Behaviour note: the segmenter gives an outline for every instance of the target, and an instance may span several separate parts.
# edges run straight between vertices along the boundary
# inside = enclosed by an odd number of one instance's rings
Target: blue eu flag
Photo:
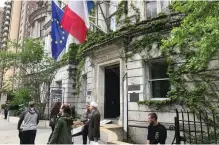
[[[52,57],[55,59],[59,58],[58,57],[66,46],[67,38],[68,38],[68,34],[63,28],[62,30],[61,21],[64,13],[54,1],[52,1],[52,10],[51,29],[52,45]]]

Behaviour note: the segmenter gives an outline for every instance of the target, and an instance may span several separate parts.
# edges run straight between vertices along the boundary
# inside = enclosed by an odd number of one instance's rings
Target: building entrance
[[[112,65],[114,66],[105,67],[105,91],[104,108],[104,118],[115,118],[119,117],[120,113],[120,66],[118,65]]]

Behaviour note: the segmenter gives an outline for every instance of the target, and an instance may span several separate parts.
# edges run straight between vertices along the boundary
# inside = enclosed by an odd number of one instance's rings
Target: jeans
[[[23,144],[35,144],[35,142],[36,132],[38,131],[34,130],[29,130],[27,131],[23,131],[22,134],[22,140]]]
[[[22,133],[23,133],[20,129],[19,131],[19,135],[18,135],[20,140],[20,144],[23,144],[22,139]]]
[[[4,111],[4,114],[5,118],[3,119],[7,119],[8,111],[6,108]]]

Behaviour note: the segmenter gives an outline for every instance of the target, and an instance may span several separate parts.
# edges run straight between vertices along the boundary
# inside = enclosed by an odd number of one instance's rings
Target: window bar
[[[107,33],[110,29],[110,28],[107,22],[105,15],[101,6],[99,2],[97,3],[97,7],[98,9],[98,5],[100,9],[103,17],[106,25],[107,27]]]
[[[189,141],[191,145],[191,134],[190,123],[189,116],[189,112],[187,110],[188,123],[189,135]]]
[[[194,127],[195,137],[195,141],[197,145],[197,138],[196,125],[195,112],[193,112],[194,123]]]
[[[185,145],[186,143],[185,137],[186,138],[185,132],[185,128],[184,119],[184,115],[183,111],[181,111],[182,113],[182,117],[183,129],[184,142]]]
[[[208,139],[208,143],[210,143],[210,136],[209,130],[209,126],[208,122],[209,123],[208,119],[208,115],[206,111],[206,118],[207,122],[206,121],[207,129]]]
[[[203,142],[203,131],[202,124],[202,120],[201,111],[200,114],[200,121],[201,133],[201,142]]]
[[[212,111],[213,117],[214,129],[215,143],[216,145],[217,143],[217,137],[216,126],[215,115],[213,109]]]

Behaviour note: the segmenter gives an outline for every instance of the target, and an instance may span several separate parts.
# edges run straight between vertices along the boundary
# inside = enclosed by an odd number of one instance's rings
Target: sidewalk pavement
[[[19,144],[20,142],[19,140],[17,128],[17,124],[15,124],[11,123],[6,120],[4,120],[1,116],[0,118],[0,144]],[[37,131],[37,133],[35,143],[38,144],[47,144],[48,139],[51,132],[51,129],[49,128],[39,128]],[[78,136],[73,138],[74,144],[82,144],[82,137],[80,136]]]

